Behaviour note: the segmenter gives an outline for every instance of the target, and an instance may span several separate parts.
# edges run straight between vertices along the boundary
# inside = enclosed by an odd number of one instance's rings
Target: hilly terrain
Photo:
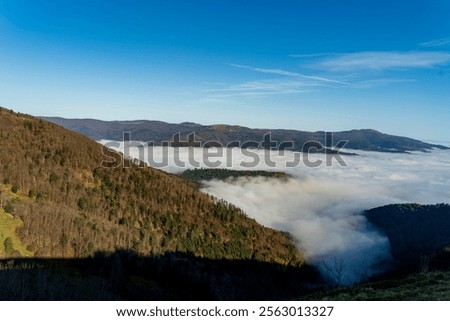
[[[0,108],[0,288],[0,300],[285,300],[289,299],[316,300],[324,299],[345,300],[361,299],[365,300],[444,299],[449,298],[450,251],[450,206],[446,204],[429,205],[409,204],[395,204],[368,210],[364,214],[372,225],[389,238],[393,260],[391,269],[365,283],[336,289],[336,285],[326,283],[315,268],[308,265],[289,234],[261,226],[233,205],[199,192],[199,181],[207,179],[228,179],[257,175],[286,179],[286,173],[198,169],[185,172],[180,177],[122,158],[121,154],[105,147],[82,135],[41,119]]]
[[[173,139],[175,134],[180,133],[180,141],[189,141],[188,135],[195,133],[196,140],[203,146],[240,146],[247,142],[250,146],[254,142],[262,142],[264,135],[270,132],[272,141],[277,142],[277,148],[281,142],[293,142],[292,150],[303,151],[311,147],[310,142],[317,142],[323,147],[329,148],[328,152],[333,149],[339,141],[348,141],[344,148],[357,150],[389,152],[427,151],[433,148],[448,149],[448,147],[430,144],[414,139],[386,134],[370,129],[354,130],[338,132],[334,132],[332,138],[326,138],[326,133],[322,131],[314,132],[280,129],[254,129],[240,126],[222,125],[204,125],[193,123],[186,123],[174,124],[157,121],[140,120],[134,121],[104,121],[92,119],[68,119],[56,117],[41,117],[44,119],[55,123],[65,128],[79,132],[95,140],[114,140],[119,141],[123,140],[123,132],[130,132],[132,140],[151,142],[158,146],[162,142],[173,142],[173,147],[180,143]],[[268,143],[259,147],[271,147]],[[323,151],[320,147],[318,151]],[[315,151],[315,148],[309,150]]]
[[[364,214],[372,225],[388,237],[390,243],[392,258],[391,267],[385,273],[376,276],[367,282],[346,287],[334,288],[326,288],[300,298],[304,300],[414,300],[450,300],[450,204],[427,205],[411,204],[392,204],[364,211]]]
[[[55,258],[72,260],[89,259],[101,253],[109,257],[118,251],[137,257],[147,258],[169,257],[173,265],[172,257],[180,256],[210,262],[225,260],[250,262],[302,269],[304,261],[288,234],[264,227],[248,217],[238,208],[198,191],[197,184],[167,173],[148,167],[143,168],[131,162],[125,167],[119,166],[122,154],[107,150],[101,145],[78,133],[70,131],[47,121],[0,108],[0,142],[2,147],[0,157],[0,258]]]
[[[388,237],[390,242],[392,255],[394,259],[394,267],[403,271],[416,271],[427,269],[432,265],[450,268],[450,261],[447,253],[450,248],[450,205],[446,204],[429,205],[411,204],[392,204],[365,211],[364,215],[366,216],[370,223],[380,230]]]

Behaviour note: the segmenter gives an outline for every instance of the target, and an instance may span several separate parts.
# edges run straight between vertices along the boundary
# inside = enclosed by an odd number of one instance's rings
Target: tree
[[[64,255],[66,246],[67,246],[69,242],[69,238],[67,234],[64,232],[63,232],[60,239],[60,243],[62,251],[63,256]]]
[[[14,251],[13,243],[11,238],[9,237],[7,237],[4,241],[4,249],[6,254],[11,255]]]
[[[345,267],[344,262],[342,259],[338,260],[335,256],[333,263],[328,264],[327,262],[323,261],[322,263],[324,268],[328,273],[330,277],[334,282],[336,286],[341,287],[343,284],[343,280],[345,273],[344,271]]]

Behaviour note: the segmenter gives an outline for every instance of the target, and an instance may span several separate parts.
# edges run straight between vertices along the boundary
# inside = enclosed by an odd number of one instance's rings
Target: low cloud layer
[[[215,181],[205,182],[204,191],[235,204],[244,210],[261,224],[292,233],[298,241],[298,245],[306,254],[308,259],[324,271],[333,281],[344,284],[356,282],[384,269],[390,258],[388,239],[372,228],[361,214],[363,210],[392,203],[416,202],[421,203],[437,203],[450,201],[450,173],[449,152],[435,152],[430,153],[402,154],[364,153],[360,156],[345,157],[346,167],[339,166],[314,168],[302,167],[288,169],[278,168],[292,174],[293,178],[285,182],[280,180],[257,178],[244,178],[230,182]]]
[[[244,178],[229,183],[218,181],[207,182],[204,191],[235,204],[263,225],[290,232],[297,239],[297,244],[304,253],[309,261],[323,269],[327,268],[336,268],[336,264],[343,264],[345,269],[339,283],[351,283],[376,271],[376,265],[389,258],[389,247],[388,240],[369,227],[364,217],[360,215],[362,209],[382,204],[373,200],[366,194],[368,190],[363,190],[356,186],[352,186],[345,183],[320,177],[301,176],[291,179],[286,182],[274,179],[253,178],[249,179]],[[375,192],[375,188],[369,192]]]
[[[292,160],[292,153],[286,153],[283,157],[274,152],[270,159],[275,161],[275,167],[271,167],[262,162],[257,166],[249,169],[264,169],[285,171],[293,176],[287,180],[282,180],[263,178],[244,178],[228,181],[206,181],[203,191],[232,203],[243,209],[249,215],[265,226],[290,232],[309,261],[319,267],[330,280],[337,283],[348,284],[361,280],[386,268],[390,258],[389,243],[388,239],[370,226],[361,212],[366,209],[393,203],[415,202],[424,204],[445,203],[450,202],[450,151],[434,151],[430,153],[396,154],[358,151],[359,156],[347,156],[343,158],[347,166],[341,166],[336,162],[331,166],[308,167],[301,163],[292,168],[285,168],[286,160]],[[232,154],[231,168],[244,169],[242,162],[247,160],[244,155],[236,152]],[[174,172],[178,172],[187,168],[179,168],[172,163],[163,170]],[[178,150],[180,159],[188,160],[188,148]],[[204,166],[201,160],[202,151],[198,148],[196,159]],[[216,158],[222,161],[222,167],[227,167],[225,158]],[[257,152],[264,160],[264,151]],[[154,156],[162,150],[153,149]],[[314,158],[321,159],[325,155],[315,155]]]

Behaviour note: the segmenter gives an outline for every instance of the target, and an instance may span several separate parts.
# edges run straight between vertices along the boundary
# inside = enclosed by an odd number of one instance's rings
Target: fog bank
[[[260,162],[250,168],[242,165],[247,165],[257,158],[244,155],[237,150],[230,154],[228,150],[222,151],[222,157],[210,158],[205,162],[204,155],[205,151],[201,149],[181,148],[177,150],[169,148],[168,165],[161,169],[171,172],[177,172],[194,167],[210,167],[211,161],[219,160],[217,167],[226,167],[236,169],[261,169],[285,171],[293,176],[287,180],[270,179],[258,177],[252,178],[243,178],[227,181],[206,181],[202,190],[219,198],[232,203],[244,210],[249,216],[266,226],[290,232],[295,238],[298,246],[305,254],[307,259],[318,267],[335,283],[348,284],[361,280],[386,268],[390,258],[390,248],[388,239],[370,226],[361,212],[366,209],[393,203],[415,202],[424,204],[445,203],[450,202],[450,152],[437,150],[427,153],[398,154],[354,151],[360,156],[342,156],[346,166],[342,166],[334,160],[333,166],[325,166],[325,155],[313,155],[308,160],[323,160],[322,166],[311,168],[301,162],[294,167],[286,168],[286,163],[294,159],[294,153],[288,152],[281,156],[277,151],[270,152],[270,162],[264,162],[267,158],[267,151],[255,150]],[[161,157],[164,153],[162,147],[153,147],[152,152],[153,157]],[[176,166],[181,162],[174,162],[173,157],[187,162],[184,167]],[[199,164],[189,164],[189,158],[197,160]],[[131,152],[131,156],[138,158],[138,154]],[[226,159],[227,152],[232,159]]]

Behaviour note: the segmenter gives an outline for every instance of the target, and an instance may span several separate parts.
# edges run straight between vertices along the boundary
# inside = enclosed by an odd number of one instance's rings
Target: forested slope
[[[17,221],[14,232],[23,244],[13,244],[13,250],[7,255],[25,255],[17,249],[25,247],[28,254],[40,257],[87,257],[98,251],[130,250],[141,255],[152,255],[170,252],[180,252],[211,259],[245,259],[294,265],[302,264],[302,257],[285,233],[263,227],[248,217],[239,209],[199,192],[195,184],[158,170],[148,167],[142,168],[130,162],[120,165],[120,155],[115,152],[103,150],[101,145],[81,135],[40,119],[17,113],[1,108],[0,113],[0,197],[3,216]],[[105,160],[110,162],[99,166]]]

